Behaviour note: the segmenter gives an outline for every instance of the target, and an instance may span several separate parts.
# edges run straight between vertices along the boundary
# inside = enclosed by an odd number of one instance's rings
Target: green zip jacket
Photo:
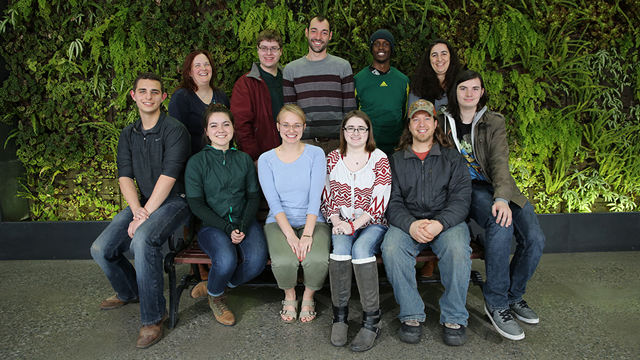
[[[232,148],[224,152],[207,145],[204,149],[191,157],[188,162],[185,173],[185,183],[187,199],[192,212],[203,221],[203,225],[215,227],[224,231],[229,235],[236,229],[245,232],[249,225],[254,222],[259,203],[259,188],[256,169],[251,157],[245,153]]]

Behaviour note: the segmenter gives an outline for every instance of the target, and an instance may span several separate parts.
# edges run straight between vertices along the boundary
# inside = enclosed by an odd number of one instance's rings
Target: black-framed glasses
[[[369,129],[367,128],[362,126],[358,127],[350,126],[348,126],[343,128],[347,133],[353,133],[357,131],[359,134],[366,133]]]

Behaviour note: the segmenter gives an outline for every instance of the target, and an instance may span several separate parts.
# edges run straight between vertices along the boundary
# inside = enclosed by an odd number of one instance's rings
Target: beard
[[[314,44],[313,46],[313,43],[311,39],[308,39],[308,45],[311,50],[316,53],[322,53],[327,47],[327,43],[325,42],[317,49],[316,49]]]
[[[416,132],[412,134],[413,140],[414,142],[418,142],[425,143],[432,142],[434,137],[434,132],[429,132],[421,134]]]

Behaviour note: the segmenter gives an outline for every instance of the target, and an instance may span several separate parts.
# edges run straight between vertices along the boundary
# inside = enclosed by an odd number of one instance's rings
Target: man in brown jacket
[[[438,119],[444,130],[467,161],[473,188],[469,216],[484,228],[485,264],[487,280],[483,290],[485,301],[485,310],[496,330],[503,336],[512,340],[524,339],[524,331],[513,317],[527,324],[538,324],[539,318],[523,298],[527,284],[536,269],[544,248],[545,236],[540,227],[533,206],[519,190],[509,170],[509,151],[504,116],[486,109],[487,96],[481,74],[468,70],[461,73],[456,80],[449,96],[449,104]],[[517,243],[513,260],[509,261],[513,234]]]

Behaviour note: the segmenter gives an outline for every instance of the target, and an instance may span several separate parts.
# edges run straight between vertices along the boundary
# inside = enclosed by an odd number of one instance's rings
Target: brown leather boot
[[[208,295],[208,301],[211,308],[217,321],[221,324],[227,326],[231,326],[235,325],[235,318],[232,312],[228,308],[226,303],[224,300],[226,296],[222,295],[214,297],[215,296]]]
[[[129,303],[134,303],[139,302],[139,298],[131,301],[123,301],[117,298],[117,294],[108,298],[101,302],[100,307],[101,309],[105,310],[109,310],[119,308]]]
[[[207,281],[208,279],[209,271],[210,269],[208,265],[203,264],[199,264],[198,266],[200,275],[200,279],[203,281]]]
[[[431,261],[425,262],[424,266],[420,269],[420,274],[419,272],[420,277],[428,277],[426,278],[433,276],[434,269],[437,264],[437,260],[433,260]]]
[[[147,348],[151,346],[160,341],[163,335],[163,324],[168,316],[166,312],[161,320],[155,324],[143,326],[138,337],[136,346],[139,348]]]
[[[208,295],[207,288],[208,283],[206,280],[195,285],[192,289],[190,293],[190,297],[194,298],[194,299],[202,297]]]

